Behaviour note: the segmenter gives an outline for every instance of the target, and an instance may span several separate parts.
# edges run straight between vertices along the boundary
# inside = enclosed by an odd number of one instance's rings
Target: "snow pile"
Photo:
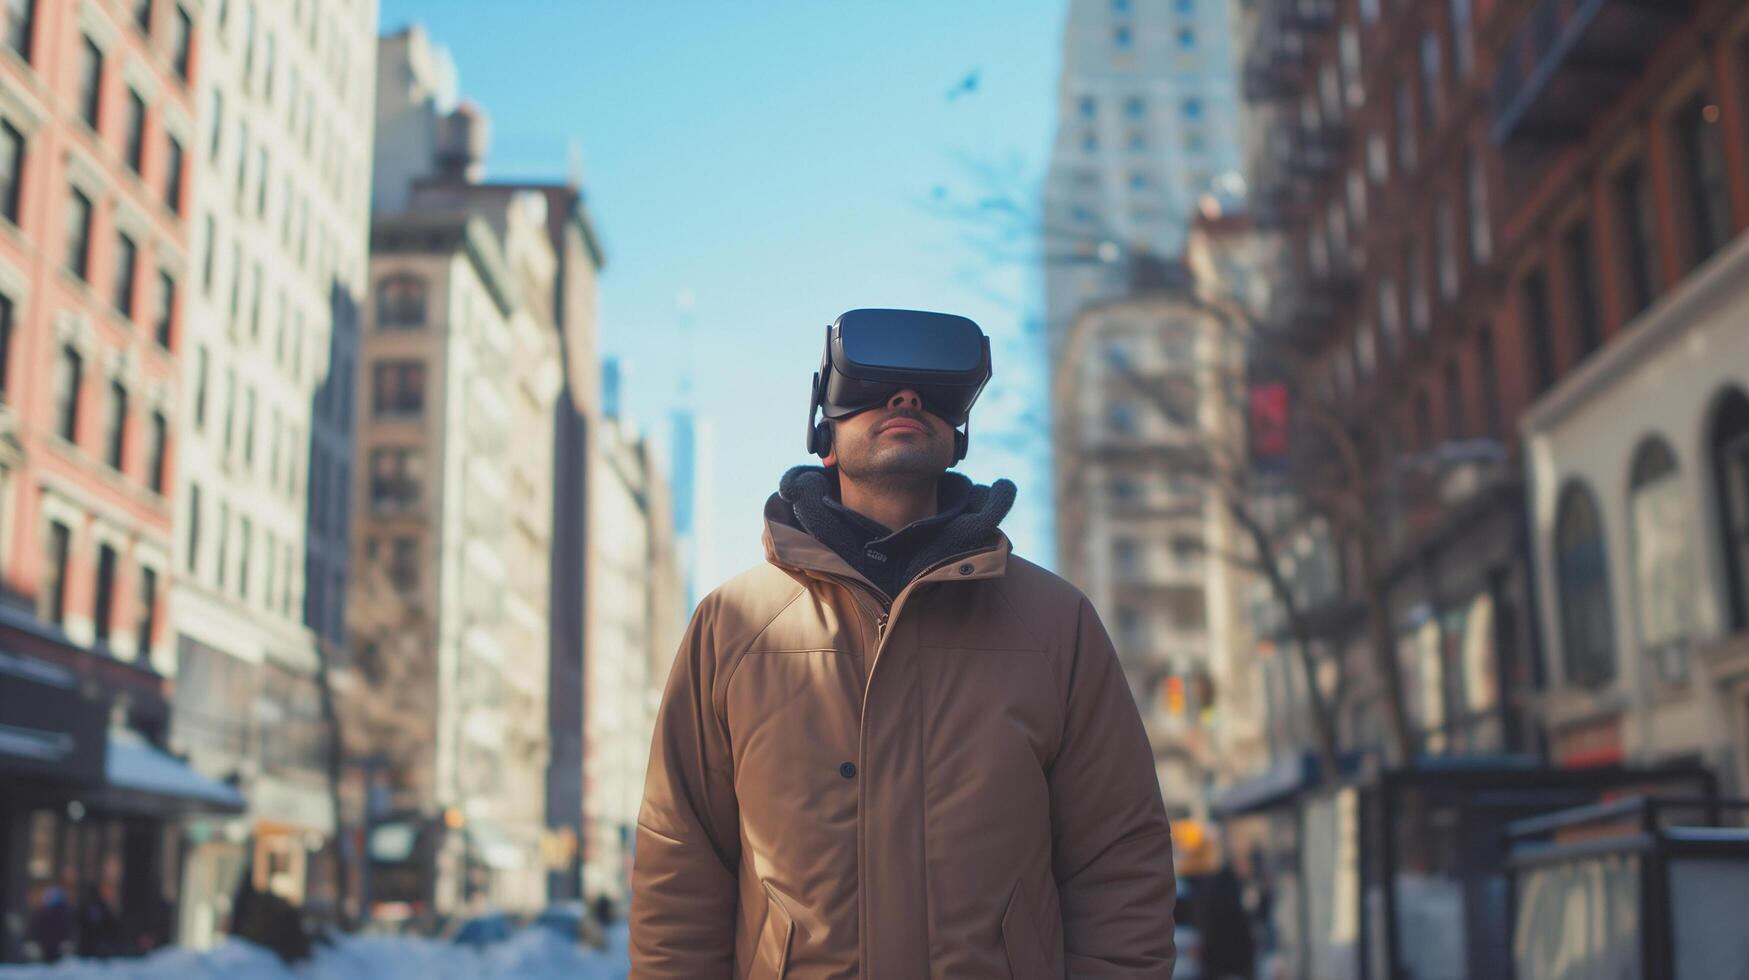
[[[171,947],[142,959],[100,961],[66,961],[50,966],[0,967],[0,980],[623,980],[627,977],[626,932],[623,925],[611,932],[606,952],[579,947],[544,929],[525,929],[508,941],[478,950],[431,939],[367,936],[346,937],[334,946],[319,946],[312,960],[287,968],[271,951],[234,939],[202,953]]]

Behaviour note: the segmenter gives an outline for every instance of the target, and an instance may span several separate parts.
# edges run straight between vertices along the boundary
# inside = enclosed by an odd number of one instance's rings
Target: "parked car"
[[[452,940],[456,944],[480,947],[504,941],[510,938],[515,930],[508,916],[500,912],[493,912],[463,920],[453,933]]]
[[[606,944],[605,935],[601,925],[582,901],[568,901],[552,904],[533,920],[530,927],[546,929],[569,941],[589,946],[595,949],[604,949]]]

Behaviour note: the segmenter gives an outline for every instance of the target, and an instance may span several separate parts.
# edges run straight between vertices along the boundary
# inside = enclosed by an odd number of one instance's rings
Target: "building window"
[[[225,398],[225,417],[222,444],[224,455],[229,456],[234,444],[234,437],[236,425],[235,417],[237,389],[236,374],[235,369],[228,369],[226,373]]]
[[[57,431],[61,438],[70,443],[76,443],[83,365],[83,357],[70,345],[64,345],[57,363],[56,393],[57,401]]]
[[[1725,163],[1720,108],[1698,97],[1679,111],[1673,121],[1678,171],[1685,185],[1687,214],[1691,231],[1692,265],[1699,265],[1732,238],[1732,213]]]
[[[156,343],[166,351],[173,350],[173,317],[176,300],[176,286],[175,281],[168,272],[160,271],[158,278],[157,303],[154,313],[153,331]]]
[[[78,189],[71,189],[65,229],[67,237],[65,260],[67,269],[82,280],[89,282],[89,247],[93,210],[91,200]]]
[[[232,241],[230,253],[231,279],[231,286],[229,306],[229,321],[232,326],[237,324],[241,316],[243,283],[245,270],[243,263],[241,238]]]
[[[1390,171],[1388,147],[1384,132],[1375,131],[1368,134],[1367,142],[1367,163],[1368,175],[1374,184],[1382,184],[1388,179]]]
[[[142,567],[136,619],[136,657],[143,662],[148,662],[156,631],[158,576],[154,569]]]
[[[1469,246],[1472,261],[1479,265],[1487,262],[1491,257],[1491,224],[1489,216],[1485,173],[1480,154],[1472,149],[1467,155],[1465,164],[1466,208],[1469,218]]]
[[[1181,112],[1184,118],[1190,120],[1197,120],[1203,117],[1203,101],[1197,97],[1187,97],[1181,101]]]
[[[1112,559],[1114,568],[1120,580],[1132,581],[1141,577],[1142,568],[1141,557],[1141,549],[1138,541],[1130,537],[1119,537],[1112,541]]]
[[[1724,553],[1729,595],[1728,619],[1734,632],[1749,630],[1749,398],[1739,389],[1733,389],[1718,402],[1711,428],[1710,446],[1717,498],[1719,540]]]
[[[1078,110],[1081,118],[1089,120],[1095,118],[1097,109],[1095,97],[1088,95],[1084,95],[1078,98]]]
[[[1139,96],[1130,96],[1125,101],[1124,108],[1126,117],[1132,120],[1140,120],[1146,117],[1146,107],[1145,100]]]
[[[49,525],[45,559],[45,579],[42,590],[40,617],[59,628],[65,626],[67,577],[70,555],[71,529],[59,521],[51,521]]]
[[[1564,249],[1569,281],[1570,304],[1576,327],[1581,359],[1595,351],[1602,343],[1601,326],[1596,297],[1597,285],[1589,224],[1581,219],[1573,225],[1565,235]]]
[[[0,292],[0,402],[10,401],[9,375],[11,362],[11,344],[14,334],[15,304],[12,297]]]
[[[419,415],[425,411],[425,364],[416,360],[381,360],[371,371],[371,407],[376,415]]]
[[[264,532],[265,557],[263,561],[265,578],[262,598],[265,606],[271,611],[278,592],[276,578],[279,567],[279,541],[269,532]]]
[[[36,0],[6,0],[5,9],[5,31],[6,43],[26,62],[31,61],[32,45],[32,38]]]
[[[165,492],[165,468],[167,449],[167,419],[161,411],[154,411],[151,416],[150,449],[146,474],[148,486],[156,493],[162,496]]]
[[[1442,62],[1440,37],[1436,31],[1429,30],[1423,34],[1420,47],[1421,87],[1421,125],[1425,131],[1431,133],[1438,128],[1442,106]]]
[[[1362,20],[1367,23],[1372,23],[1378,20],[1380,13],[1380,7],[1379,0],[1359,0],[1359,10]]]
[[[165,202],[172,211],[179,215],[183,214],[181,189],[184,158],[182,144],[173,136],[167,138],[163,194]]]
[[[380,327],[389,328],[417,327],[423,325],[426,319],[427,286],[424,279],[413,275],[397,274],[386,278],[378,284],[378,322]]]
[[[1454,51],[1454,64],[1459,78],[1468,78],[1474,68],[1474,42],[1472,34],[1472,0],[1450,0],[1450,20]]]
[[[1458,289],[1458,269],[1453,212],[1449,200],[1442,200],[1435,208],[1435,244],[1440,298],[1447,303],[1456,297]]]
[[[211,137],[209,145],[209,160],[215,167],[218,163],[222,146],[222,136],[224,128],[224,97],[219,89],[213,88],[209,101],[212,124]]]
[[[134,17],[141,30],[149,35],[151,27],[152,0],[134,0]]]
[[[1405,248],[1406,280],[1411,325],[1417,334],[1426,334],[1431,325],[1431,305],[1428,292],[1424,255],[1417,241],[1411,240]]]
[[[1395,356],[1401,351],[1401,325],[1400,302],[1395,281],[1386,275],[1377,281],[1375,294],[1377,318],[1385,343],[1385,352],[1387,356]]]
[[[249,387],[245,392],[244,398],[243,443],[242,451],[244,467],[251,467],[253,463],[253,451],[255,440],[256,407],[257,401],[255,387]]]
[[[192,21],[190,15],[181,6],[177,6],[174,13],[172,47],[174,63],[177,73],[185,82],[190,79],[190,53],[192,30]]]
[[[209,212],[205,218],[205,251],[203,259],[202,282],[203,291],[209,298],[213,296],[216,274],[216,255],[218,248],[215,219]]]
[[[1540,394],[1553,384],[1556,370],[1555,357],[1545,275],[1539,270],[1526,277],[1522,291],[1523,314],[1526,333],[1530,342],[1533,372],[1534,394]]]
[[[1620,255],[1628,274],[1620,280],[1628,288],[1627,305],[1632,315],[1644,310],[1657,297],[1660,280],[1660,258],[1656,228],[1656,205],[1641,165],[1636,162],[1623,169],[1614,179],[1614,196],[1619,224],[1622,230]]]
[[[1133,39],[1131,29],[1127,26],[1119,26],[1114,29],[1114,42],[1117,47],[1121,49],[1127,49],[1131,47]]]
[[[261,264],[258,260],[252,267],[251,278],[250,335],[251,341],[258,341],[261,333],[261,311],[263,296],[263,269]]]
[[[1394,97],[1394,114],[1398,161],[1399,168],[1404,171],[1412,171],[1416,165],[1416,133],[1414,127],[1411,86],[1412,82],[1404,81],[1397,86]]]
[[[134,301],[137,255],[137,246],[131,237],[124,233],[117,234],[116,264],[113,301],[116,308],[123,316],[131,319],[134,312]]]
[[[19,223],[24,169],[25,138],[22,133],[9,122],[0,118],[0,215],[15,225]]]
[[[370,494],[373,510],[390,511],[408,508],[418,503],[422,478],[423,454],[420,450],[409,448],[380,448],[371,452],[371,471]]]
[[[210,364],[210,356],[207,348],[203,344],[196,350],[196,369],[193,414],[196,431],[203,429],[205,424]]]
[[[397,589],[403,592],[410,592],[418,588],[419,576],[419,554],[417,537],[397,537],[392,540],[389,569],[390,580]]]
[[[1577,687],[1600,688],[1614,680],[1616,669],[1606,548],[1603,527],[1592,490],[1580,483],[1571,483],[1563,490],[1557,511],[1554,546],[1562,633],[1562,660],[1567,681]]]
[[[107,647],[112,633],[117,553],[109,544],[101,544],[99,548],[96,575],[93,616],[95,643]]]
[[[254,537],[252,521],[246,516],[241,516],[239,520],[239,561],[237,587],[239,598],[248,599],[251,580],[250,573],[250,561]]]
[[[143,172],[144,138],[146,106],[144,101],[138,93],[129,88],[128,95],[128,112],[126,122],[126,134],[125,151],[128,164],[137,175]]]
[[[270,161],[267,144],[263,143],[257,146],[257,160],[259,177],[257,182],[256,213],[257,217],[264,220],[266,216],[270,167]]]
[[[188,516],[186,550],[186,569],[192,575],[198,572],[202,514],[201,489],[199,483],[191,483],[188,504]]]
[[[111,468],[120,471],[123,467],[126,438],[126,428],[128,408],[128,391],[120,380],[111,380],[110,385],[109,413],[106,421],[105,444],[105,460]]]
[[[1501,435],[1500,420],[1499,389],[1496,356],[1492,328],[1485,325],[1478,331],[1477,344],[1477,359],[1480,383],[1480,391],[1487,436],[1496,439]]]
[[[230,530],[230,515],[228,505],[222,499],[218,504],[217,513],[218,535],[215,575],[216,585],[221,589],[225,587],[228,577],[228,557]]]
[[[1177,43],[1179,48],[1187,50],[1194,48],[1196,43],[1196,34],[1194,28],[1187,26],[1182,26],[1178,29],[1177,36]]]
[[[1113,401],[1108,407],[1107,422],[1110,431],[1115,434],[1126,436],[1136,435],[1139,427],[1137,415],[1134,405],[1127,400],[1121,398]]]
[[[1446,362],[1444,369],[1444,383],[1446,398],[1446,429],[1449,437],[1453,440],[1462,440],[1467,436],[1468,428],[1467,414],[1465,408],[1460,362],[1454,357]]]
[[[1434,439],[1431,412],[1431,399],[1425,389],[1416,393],[1413,403],[1414,422],[1415,428],[1414,437],[1414,447],[1421,452],[1431,452],[1435,444]]]
[[[101,99],[101,82],[103,59],[102,51],[93,40],[86,36],[81,50],[79,96],[80,116],[92,130],[99,129]]]
[[[1629,509],[1635,597],[1639,613],[1639,632],[1642,650],[1652,659],[1659,678],[1670,685],[1684,683],[1687,677],[1686,648],[1695,626],[1694,600],[1700,589],[1695,573],[1689,517],[1675,457],[1666,442],[1654,437],[1645,441],[1635,455],[1630,476]]]

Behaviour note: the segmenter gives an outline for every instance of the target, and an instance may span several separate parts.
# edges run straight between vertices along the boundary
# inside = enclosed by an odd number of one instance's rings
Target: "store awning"
[[[109,788],[124,794],[133,794],[186,809],[241,812],[246,806],[246,800],[235,787],[202,775],[186,764],[153,745],[138,733],[130,729],[111,728],[108,733],[105,773]]]
[[[1295,757],[1279,759],[1261,774],[1209,793],[1209,810],[1218,819],[1257,811],[1290,799],[1302,790],[1316,783],[1321,768],[1316,757],[1308,752]]]

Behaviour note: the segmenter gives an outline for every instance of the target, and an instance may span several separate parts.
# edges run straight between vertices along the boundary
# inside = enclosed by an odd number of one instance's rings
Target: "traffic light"
[[[1185,711],[1185,683],[1184,678],[1178,675],[1169,675],[1166,680],[1165,694],[1166,706],[1169,713],[1175,715],[1182,715]]]

